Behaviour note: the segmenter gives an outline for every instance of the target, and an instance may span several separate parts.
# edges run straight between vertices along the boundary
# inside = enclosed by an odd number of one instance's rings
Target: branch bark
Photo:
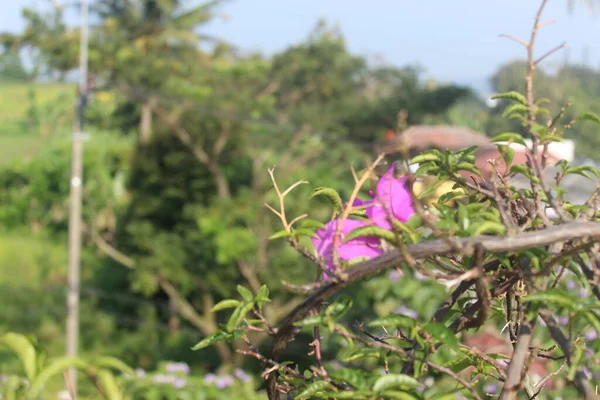
[[[440,239],[406,246],[406,251],[415,259],[422,259],[433,256],[451,253],[458,247],[465,253],[472,252],[475,246],[479,246],[485,253],[494,253],[516,251],[547,246],[555,242],[575,240],[588,237],[595,241],[600,240],[600,223],[588,222],[569,222],[536,231],[528,232],[506,237],[497,237],[483,236],[475,238],[467,238],[455,239],[452,244],[448,240]],[[293,338],[295,329],[294,324],[307,316],[311,309],[353,283],[374,274],[397,265],[404,261],[400,251],[396,249],[378,257],[358,264],[344,272],[345,280],[332,280],[326,283],[311,296],[292,311],[282,324],[274,338],[271,350],[271,359],[277,360],[279,354]],[[270,399],[279,399],[279,394],[277,388],[277,371],[272,371],[268,378],[268,393]]]

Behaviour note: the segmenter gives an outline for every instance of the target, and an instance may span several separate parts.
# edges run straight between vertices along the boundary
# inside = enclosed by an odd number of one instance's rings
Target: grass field
[[[32,157],[44,146],[51,135],[69,128],[72,123],[72,108],[75,100],[76,88],[75,84],[63,84],[59,83],[45,84],[9,83],[0,85],[0,166],[7,165],[17,160]]]

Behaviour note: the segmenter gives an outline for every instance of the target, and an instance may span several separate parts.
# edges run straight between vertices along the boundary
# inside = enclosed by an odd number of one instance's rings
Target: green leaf
[[[491,99],[506,99],[516,101],[524,105],[527,105],[527,101],[525,97],[520,93],[515,91],[511,91],[503,93],[497,94],[491,97]]]
[[[463,162],[461,162],[457,164],[453,167],[454,172],[455,171],[459,171],[463,170],[471,172],[476,175],[481,177],[482,176],[480,171],[476,168],[476,166],[471,163]]]
[[[416,320],[408,316],[402,315],[390,315],[390,316],[379,318],[369,322],[367,325],[370,327],[389,327],[391,326],[396,327],[413,328],[416,324]]]
[[[266,285],[262,285],[259,290],[257,295],[256,298],[257,301],[266,302],[270,301],[269,295],[270,293],[268,288]]]
[[[452,348],[458,348],[458,340],[453,332],[448,328],[444,325],[440,323],[430,323],[425,325],[423,329],[424,331],[429,333],[438,341]]]
[[[356,352],[351,355],[346,357],[343,362],[348,362],[363,358],[380,358],[382,354],[380,350],[373,348],[362,348]]]
[[[68,369],[72,367],[75,367],[79,369],[84,369],[88,367],[88,364],[77,358],[61,358],[55,360],[46,366],[37,376],[31,385],[27,393],[27,400],[32,400],[37,398],[50,379]]]
[[[577,120],[584,121],[589,121],[594,122],[600,124],[600,115],[597,114],[592,112],[585,112],[583,113],[577,117]]]
[[[294,323],[294,326],[308,327],[312,326],[321,325],[322,323],[322,317],[319,313],[319,315],[315,315],[309,316],[301,320]]]
[[[328,398],[339,399],[365,400],[370,398],[369,397],[370,392],[368,391],[340,391],[342,392],[332,393],[328,393]]]
[[[390,374],[379,378],[375,382],[373,386],[373,391],[380,393],[386,390],[391,389],[412,389],[417,387],[421,384],[414,378],[410,376],[403,374]]]
[[[381,393],[382,397],[386,399],[401,400],[419,400],[419,397],[407,392],[397,391],[388,390]]]
[[[97,367],[103,368],[114,369],[124,373],[134,374],[134,370],[128,365],[124,362],[115,357],[103,356],[94,359],[93,364]]]
[[[427,152],[416,156],[410,160],[410,165],[419,164],[427,162],[437,161],[441,161],[441,154],[439,153]]]
[[[385,239],[387,241],[392,242],[396,242],[396,235],[392,232],[388,230],[381,228],[377,226],[363,226],[365,227],[360,227],[353,230],[344,238],[343,243],[345,243],[355,238],[373,236]]]
[[[190,349],[196,351],[207,347],[217,342],[228,339],[233,335],[229,332],[222,331],[218,331],[203,339]]]
[[[528,109],[528,107],[527,106],[522,104],[517,103],[515,104],[511,104],[506,107],[502,114],[502,117],[505,118],[508,116],[511,118],[515,118],[515,117],[519,118],[523,116],[527,113]]]
[[[123,394],[122,394],[117,381],[114,376],[110,371],[106,370],[99,370],[97,373],[98,380],[102,389],[102,390],[105,395],[107,400],[123,400]]]
[[[335,211],[341,211],[343,207],[343,204],[340,196],[337,191],[331,188],[324,187],[320,187],[315,189],[312,194],[311,198],[318,196],[323,196],[327,198],[331,202],[333,206]]]
[[[562,306],[572,310],[578,309],[578,302],[574,299],[568,296],[561,291],[556,289],[551,289],[541,292],[533,293],[528,295],[522,299],[525,302],[535,302],[543,304],[552,304]]]
[[[584,310],[583,315],[589,322],[594,328],[596,332],[600,332],[600,320],[597,314],[591,311],[585,311]]]
[[[267,239],[272,240],[285,237],[289,237],[293,234],[292,233],[287,231],[288,230],[281,230],[271,235],[271,236]]]
[[[315,228],[320,229],[326,227],[324,226],[326,225],[319,221],[310,219],[304,219],[301,224],[299,228],[307,228],[305,229]]]
[[[330,373],[330,377],[338,381],[346,383],[350,385],[356,389],[368,389],[368,383],[363,370],[347,368],[342,368],[344,369],[335,370]]]
[[[303,391],[294,398],[297,399],[305,399],[309,398],[314,395],[318,392],[327,390],[328,389],[333,390],[337,389],[330,383],[325,381],[317,381],[312,383]]]
[[[0,344],[5,346],[15,353],[21,362],[27,378],[30,382],[34,380],[36,376],[36,353],[35,348],[31,342],[23,335],[10,332],[0,336]]]
[[[506,145],[498,145],[498,149],[500,152],[504,160],[507,167],[508,168],[510,168],[514,159],[515,153],[514,149]]]
[[[498,135],[491,139],[492,142],[513,142],[526,146],[526,144],[521,134],[517,133],[510,132],[506,132]]]
[[[591,179],[589,175],[585,172],[590,172],[596,176],[596,177],[600,177],[600,172],[596,169],[590,166],[582,165],[581,166],[571,167],[569,168],[565,171],[565,175],[572,174],[577,174],[585,177],[589,179]]]
[[[474,237],[479,236],[485,234],[491,234],[502,235],[506,232],[506,228],[503,224],[496,222],[488,221],[480,223],[471,226],[472,230],[472,236]]]
[[[250,290],[245,287],[241,285],[237,285],[237,290],[238,292],[246,302],[250,302],[253,301],[254,297],[254,296]]]
[[[226,325],[226,330],[230,332],[237,328],[238,326],[246,316],[254,307],[254,301],[246,302],[240,304],[234,311],[230,317]]]
[[[353,303],[352,298],[346,296],[332,304],[327,307],[325,311],[325,316],[334,320],[338,320],[340,318],[352,307]]]
[[[472,365],[474,364],[469,356],[461,356],[463,357],[456,358],[451,360],[444,364],[444,367],[448,368],[454,372],[454,373],[458,373],[462,371]]]
[[[305,236],[314,237],[312,238],[317,238],[318,236],[314,230],[304,228],[300,228],[293,231],[293,235],[296,237]]]
[[[215,312],[220,311],[226,309],[238,307],[240,305],[240,301],[233,299],[225,299],[216,304],[211,310],[211,312]]]

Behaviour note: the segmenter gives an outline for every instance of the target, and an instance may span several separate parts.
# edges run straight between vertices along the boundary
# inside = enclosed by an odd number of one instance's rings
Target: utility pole
[[[78,352],[79,328],[80,271],[81,239],[81,223],[83,159],[83,140],[84,116],[87,101],[88,71],[88,0],[81,0],[80,71],[79,87],[76,112],[77,124],[72,140],[72,153],[70,187],[69,232],[68,255],[68,282],[66,336],[66,357],[76,357]],[[68,370],[69,382],[67,387],[73,390],[73,395],[77,397],[77,377],[75,367]]]

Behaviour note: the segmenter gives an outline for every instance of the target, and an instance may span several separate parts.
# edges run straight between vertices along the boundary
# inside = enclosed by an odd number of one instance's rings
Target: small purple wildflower
[[[589,331],[585,334],[585,336],[588,341],[592,341],[598,338],[598,334],[596,330],[594,329],[593,329]]]
[[[241,369],[238,368],[233,371],[233,375],[238,379],[243,382],[246,383],[250,382],[252,380],[251,376]]]
[[[215,383],[217,379],[216,375],[212,373],[209,373],[205,375],[204,380],[205,384],[211,384]]]
[[[590,368],[584,367],[582,370],[585,375],[589,380],[592,376],[591,371],[588,369]]]
[[[400,279],[402,275],[399,271],[395,270],[393,270],[389,273],[388,277],[391,281],[396,282]]]
[[[499,387],[495,384],[488,384],[484,386],[484,392],[487,394],[493,394],[497,392],[498,388]]]
[[[579,292],[579,297],[582,298],[588,297],[589,293],[587,289],[583,288],[581,288]]]
[[[162,384],[166,383],[170,383],[174,382],[176,378],[175,377],[171,375],[159,374],[155,374],[152,379],[154,383]]]
[[[222,389],[229,387],[233,385],[234,381],[233,377],[229,376],[218,377],[215,383],[217,387],[217,388]]]
[[[600,372],[596,372],[593,374],[593,378],[597,380],[600,380]]]
[[[576,282],[572,281],[568,281],[566,285],[566,288],[569,290],[573,290],[577,287]]]
[[[184,388],[187,384],[187,380],[183,378],[177,378],[173,383],[173,387],[177,389],[179,389]]]
[[[190,373],[190,368],[188,364],[183,362],[171,362],[166,364],[166,371],[170,373],[183,373],[187,375]]]
[[[416,319],[418,318],[418,314],[415,310],[410,309],[403,305],[402,305],[396,309],[393,313],[403,315]]]
[[[567,316],[563,316],[559,318],[559,324],[564,325],[568,325],[569,321],[569,318]]]

